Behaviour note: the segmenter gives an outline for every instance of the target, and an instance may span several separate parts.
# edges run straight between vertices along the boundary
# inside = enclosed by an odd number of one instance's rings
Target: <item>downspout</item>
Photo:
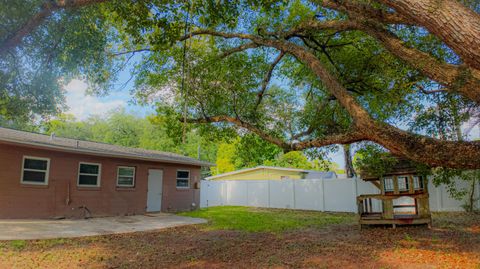
[[[65,201],[67,206],[69,205],[71,201],[70,198],[70,181],[67,181],[67,196]]]

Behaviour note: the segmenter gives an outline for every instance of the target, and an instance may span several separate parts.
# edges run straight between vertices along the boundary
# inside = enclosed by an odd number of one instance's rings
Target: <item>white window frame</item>
[[[394,190],[394,184],[393,177],[384,177],[383,179],[382,177],[383,183],[384,192],[393,192]],[[388,179],[391,183],[391,188],[393,189],[386,189],[387,185],[386,183]]]
[[[409,191],[410,187],[409,181],[409,177],[408,176],[400,175],[402,176],[397,176],[397,180],[398,190],[400,192],[404,192]],[[405,188],[401,188],[401,184],[402,184],[404,183]],[[400,183],[401,182],[403,183]]]
[[[119,187],[133,187],[135,186],[136,168],[135,166],[117,166],[117,173],[116,186]],[[133,169],[133,177],[132,184],[119,184],[119,179],[120,175],[119,170],[120,172],[120,168],[124,168]]]
[[[49,178],[50,162],[50,158],[39,157],[31,156],[23,156],[22,160],[21,179],[20,177],[21,184],[40,185],[48,185]],[[24,181],[24,173],[25,169],[26,171],[45,172],[45,182],[38,182]],[[35,169],[25,168],[25,160],[27,159],[38,160],[47,161],[47,169],[45,170],[41,170]]]
[[[78,168],[77,185],[79,187],[88,187],[86,188],[93,187],[100,187],[101,177],[101,172],[102,170],[101,163],[80,162],[79,162]],[[80,184],[80,175],[87,175],[92,176],[97,175],[98,177],[97,184],[95,185],[90,185]],[[82,164],[91,165],[98,165],[99,169],[97,174],[80,173],[80,168]]]
[[[191,174],[190,170],[189,170],[180,169],[176,170],[176,188],[179,189],[190,189],[191,181]],[[186,172],[190,173],[188,175],[188,186],[184,187],[186,186],[178,186],[178,179],[186,180],[184,179],[186,178],[178,178],[178,172]]]
[[[422,176],[413,176],[413,184],[414,190],[423,190],[424,188],[424,184]],[[418,183],[418,187],[414,185],[416,181]]]

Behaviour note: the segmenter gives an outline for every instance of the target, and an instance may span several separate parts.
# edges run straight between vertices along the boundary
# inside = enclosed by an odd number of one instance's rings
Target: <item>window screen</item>
[[[135,171],[135,167],[131,167],[121,166],[117,168],[117,186],[133,187],[134,185]]]
[[[100,164],[84,163],[80,163],[79,170],[78,186],[99,186],[100,170]]]
[[[413,177],[413,181],[414,189],[417,190],[422,190],[423,188],[423,181],[421,176],[415,176]]]
[[[179,170],[177,171],[177,175],[176,184],[177,188],[189,188],[190,172],[185,170]]]
[[[398,178],[397,176],[398,186],[399,191],[408,191],[409,189],[409,181],[407,176],[399,176]]]
[[[44,158],[28,157],[24,157],[23,162],[22,183],[41,184],[47,184],[48,180],[49,159]]]
[[[394,190],[393,182],[393,178],[385,178],[383,179],[384,191],[387,192],[393,192]]]

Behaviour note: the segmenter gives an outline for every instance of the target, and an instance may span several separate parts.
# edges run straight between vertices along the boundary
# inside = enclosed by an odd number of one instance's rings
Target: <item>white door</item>
[[[163,178],[163,170],[150,169],[148,173],[148,179],[147,202],[147,212],[157,212],[161,211],[162,194]]]

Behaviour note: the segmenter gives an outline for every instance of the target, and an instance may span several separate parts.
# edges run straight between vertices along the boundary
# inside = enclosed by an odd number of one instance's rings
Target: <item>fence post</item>
[[[206,200],[205,198],[206,202],[206,206],[208,209],[209,205],[209,199],[210,197],[209,192],[208,188],[209,190],[210,184],[208,183],[206,183],[206,191],[205,189],[206,196]]]
[[[225,201],[223,201],[223,205],[228,205],[228,193],[229,195],[228,189],[229,185],[229,181],[224,181],[224,184],[222,184],[222,189],[225,193],[224,198],[225,196]]]
[[[268,194],[267,193],[268,202],[268,208],[272,207],[271,206],[271,203],[270,198],[271,200],[270,192],[270,188],[271,188],[270,184],[271,182],[269,179],[267,182]]]
[[[443,211],[443,193],[443,185],[435,186],[432,184],[434,187],[436,191],[437,197],[437,210],[439,211]]]
[[[325,186],[324,182],[325,180],[323,177],[321,180],[321,186],[322,192],[321,190],[322,200],[322,212],[325,212]]]
[[[292,190],[293,192],[293,209],[296,209],[296,192],[295,194],[296,186],[296,180],[291,179],[293,180],[291,180],[293,184]]]
[[[356,201],[358,194],[358,184],[357,179],[356,177],[352,177],[353,183],[353,195],[354,193],[353,199],[354,197],[352,211],[355,212],[357,207]]]
[[[477,188],[476,186],[477,197],[478,201],[477,199],[477,208],[480,208],[480,180],[477,180]]]
[[[246,205],[244,206],[250,206],[249,199],[249,185],[250,185],[248,181],[245,182],[246,186]]]

